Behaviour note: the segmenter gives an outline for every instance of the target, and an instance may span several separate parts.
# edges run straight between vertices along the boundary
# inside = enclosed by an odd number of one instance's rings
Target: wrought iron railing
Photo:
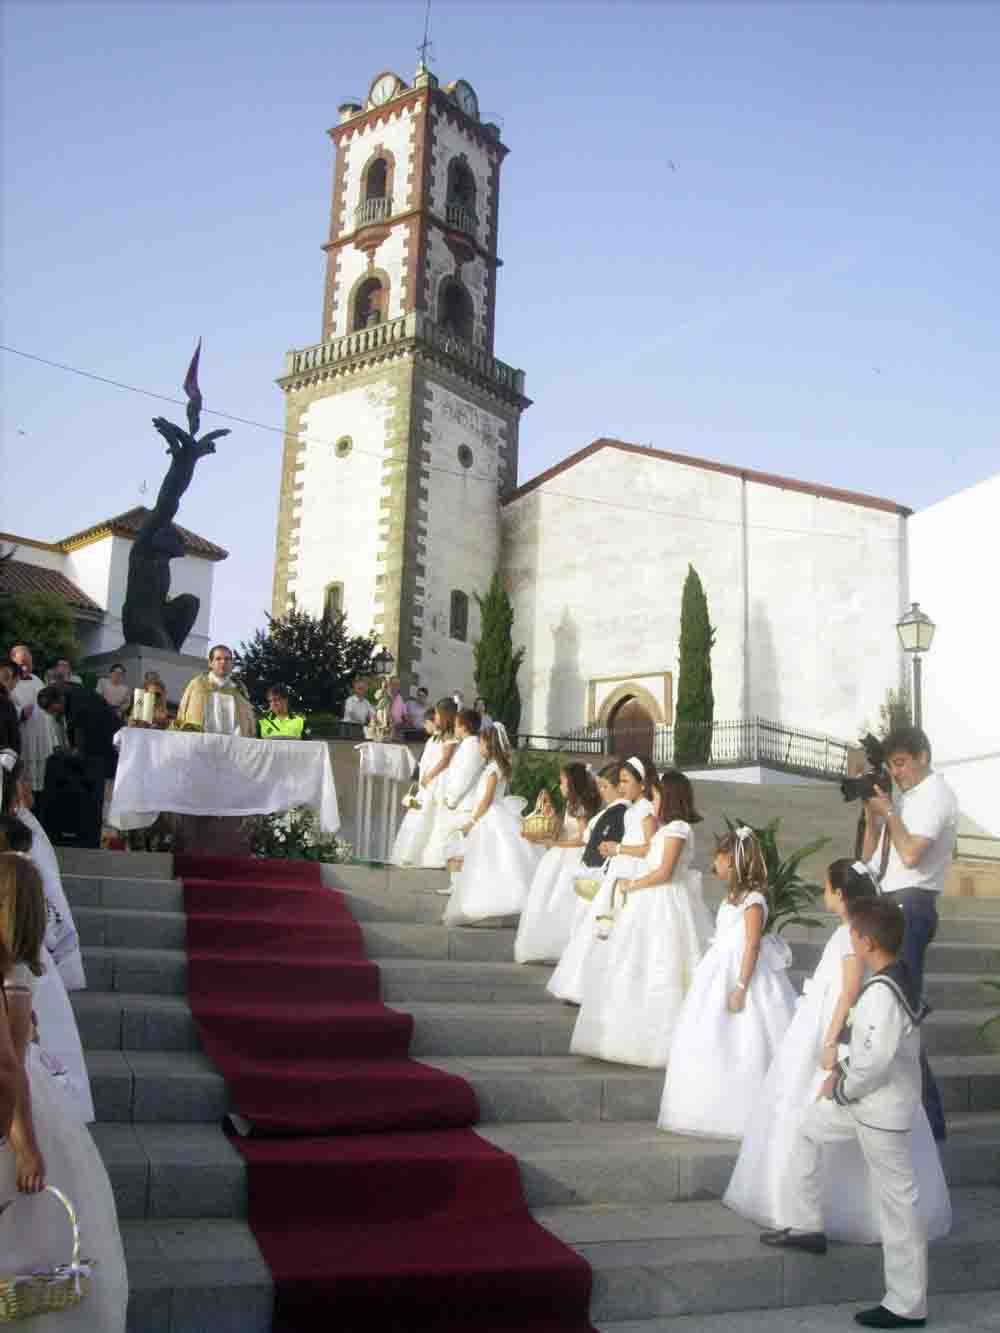
[[[687,769],[760,765],[792,773],[836,779],[846,775],[848,752],[856,747],[847,742],[759,717],[745,720],[716,722],[709,724],[655,725],[652,730],[652,758],[658,768],[676,765]],[[568,731],[560,736],[522,734],[517,739],[522,748],[556,750],[592,754],[649,752],[650,728],[620,731],[597,725]]]
[[[474,236],[478,223],[477,215],[462,204],[446,203],[445,210],[445,218],[447,226]]]
[[[382,222],[389,218],[392,212],[392,196],[370,197],[355,208],[355,229]]]

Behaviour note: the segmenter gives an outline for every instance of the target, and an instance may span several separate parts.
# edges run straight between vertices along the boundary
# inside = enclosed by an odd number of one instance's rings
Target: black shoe
[[[796,1232],[789,1228],[762,1232],[759,1238],[762,1244],[777,1248],[791,1248],[821,1255],[827,1253],[827,1238],[823,1232]]]
[[[913,1319],[899,1316],[881,1305],[877,1307],[857,1313],[854,1317],[856,1322],[864,1327],[883,1328],[900,1328],[923,1327],[927,1324],[926,1318]]]

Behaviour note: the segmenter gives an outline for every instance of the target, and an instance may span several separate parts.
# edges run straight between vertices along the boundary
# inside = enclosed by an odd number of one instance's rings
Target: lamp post
[[[381,678],[386,679],[392,676],[395,665],[395,660],[389,649],[383,645],[381,650],[373,660],[373,666],[376,673]]]
[[[898,637],[905,652],[911,655],[913,663],[913,700],[914,722],[917,727],[922,727],[922,668],[921,655],[930,649],[936,628],[935,624],[919,607],[919,602],[913,602],[909,610],[901,618],[896,626]]]

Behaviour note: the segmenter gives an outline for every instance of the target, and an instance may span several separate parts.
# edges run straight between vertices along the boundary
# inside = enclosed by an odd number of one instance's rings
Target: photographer
[[[954,852],[958,811],[956,795],[942,777],[931,769],[931,746],[926,734],[918,727],[906,726],[894,729],[883,744],[885,760],[899,794],[894,801],[877,786],[875,796],[864,802],[865,832],[862,856],[879,878],[881,894],[899,904],[905,916],[905,932],[902,955],[922,994],[925,951],[935,935],[938,923],[937,896],[943,891],[946,871]],[[942,1140],[946,1133],[940,1093],[922,1053],[923,1100],[935,1137]]]

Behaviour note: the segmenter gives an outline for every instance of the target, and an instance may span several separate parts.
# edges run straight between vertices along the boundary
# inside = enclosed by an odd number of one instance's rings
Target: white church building
[[[702,578],[718,638],[713,660],[717,718],[763,717],[847,739],[899,682],[902,663],[892,627],[907,597],[907,509],[887,500],[611,440],[598,440],[527,483],[517,486],[518,425],[527,400],[524,374],[494,356],[500,170],[507,151],[495,126],[480,120],[476,93],[464,79],[444,87],[423,66],[411,84],[389,71],[374,78],[364,103],[346,102],[334,129],[333,199],[319,343],[289,352],[281,379],[287,413],[272,609],[345,610],[352,632],[375,631],[395,656],[405,688],[425,684],[434,698],[459,688],[473,698],[473,645],[479,630],[476,600],[499,568],[514,601],[516,641],[527,648],[521,677],[524,732],[559,736],[590,724],[611,724],[625,703],[657,724],[672,721],[682,585],[690,562]]]

